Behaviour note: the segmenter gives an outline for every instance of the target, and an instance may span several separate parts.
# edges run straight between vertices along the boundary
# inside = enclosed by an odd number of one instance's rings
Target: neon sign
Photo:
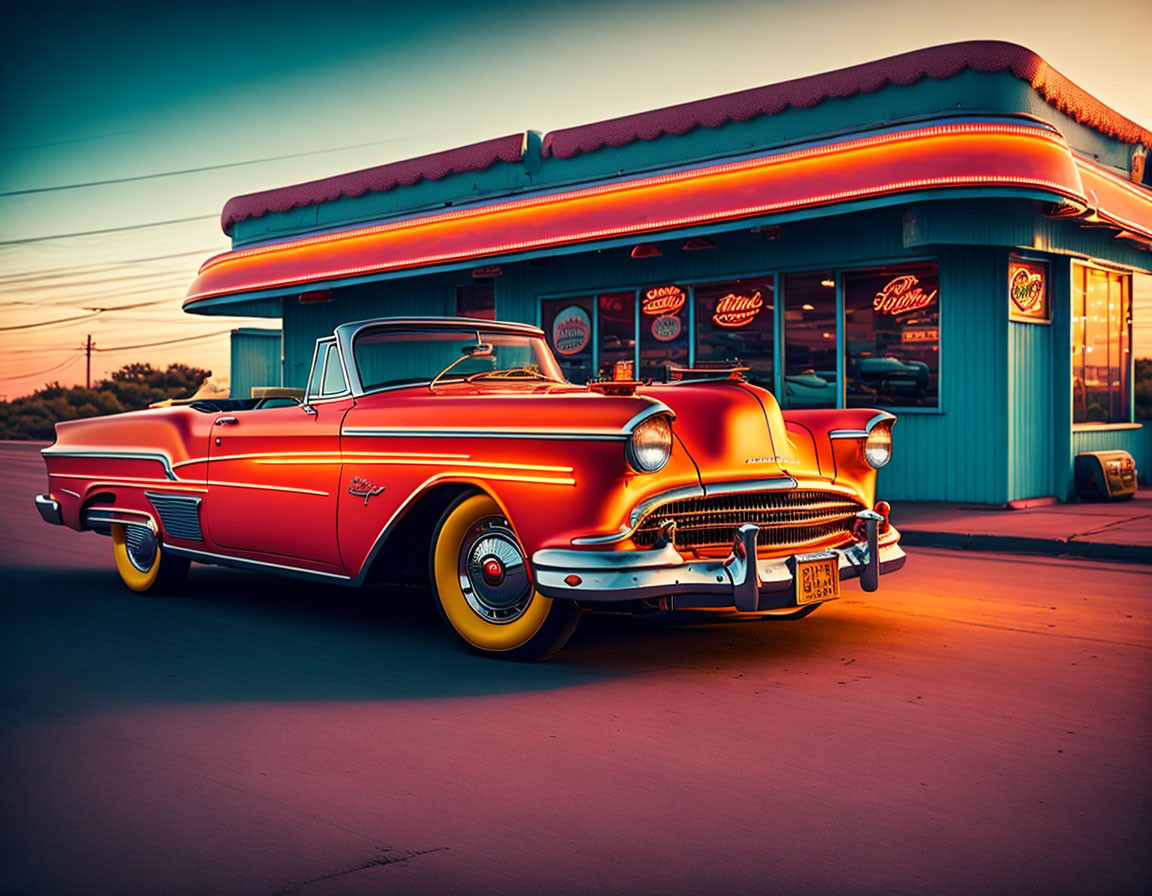
[[[673,285],[654,287],[654,288],[647,290],[642,301],[642,310],[645,314],[656,317],[677,314],[686,302],[686,295],[682,289]]]
[[[721,298],[717,303],[712,318],[713,323],[719,326],[729,328],[738,328],[746,326],[754,320],[763,307],[762,294],[758,291],[751,296],[747,296],[730,293]]]
[[[919,280],[916,276],[910,274],[894,277],[873,299],[873,309],[878,312],[897,315],[924,308],[932,304],[938,295],[938,289],[927,293],[919,284]]]
[[[1046,283],[1046,266],[1042,263],[1034,263],[1012,258],[1009,265],[1009,310],[1011,319],[1024,322],[1047,322],[1049,318]]]

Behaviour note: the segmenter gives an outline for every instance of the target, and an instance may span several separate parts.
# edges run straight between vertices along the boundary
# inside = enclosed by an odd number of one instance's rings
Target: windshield
[[[455,362],[459,361],[439,382],[456,381],[464,379],[527,380],[535,379],[565,382],[548,347],[540,337],[480,330],[412,329],[387,328],[367,331],[356,337],[353,346],[355,363],[364,392],[389,386],[427,383]],[[481,343],[493,346],[491,355],[464,358],[464,349]]]

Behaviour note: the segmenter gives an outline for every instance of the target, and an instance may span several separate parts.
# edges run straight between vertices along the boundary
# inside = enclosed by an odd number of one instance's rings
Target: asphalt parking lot
[[[848,585],[843,599],[800,621],[778,623],[693,616],[587,617],[559,658],[534,667],[491,661],[459,651],[420,590],[355,592],[231,570],[196,567],[180,597],[146,599],[121,588],[106,539],[43,525],[31,504],[45,478],[34,450],[0,445],[0,691],[2,824],[0,893],[45,893],[670,893],[1143,893],[1152,885],[1152,678],[1151,569],[1142,565],[915,548],[905,569],[869,596]]]

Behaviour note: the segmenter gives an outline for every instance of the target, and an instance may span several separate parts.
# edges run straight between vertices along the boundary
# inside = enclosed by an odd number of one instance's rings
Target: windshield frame
[[[437,334],[459,337],[461,346],[478,342],[488,342],[507,345],[509,340],[522,340],[530,349],[537,360],[541,377],[532,381],[544,384],[567,385],[568,381],[564,377],[540,329],[529,325],[465,319],[446,321],[419,319],[367,322],[357,325],[343,325],[336,330],[337,342],[346,361],[345,369],[352,381],[353,395],[365,395],[402,389],[427,388],[440,370],[424,378],[395,382],[384,382],[366,387],[362,378],[357,350],[359,341],[366,336],[384,332],[399,334]],[[440,379],[439,383],[464,381],[466,374],[456,376],[450,375]],[[510,380],[490,379],[487,381],[506,383]]]

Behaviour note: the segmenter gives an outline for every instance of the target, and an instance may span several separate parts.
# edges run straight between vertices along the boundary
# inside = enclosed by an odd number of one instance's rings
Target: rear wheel
[[[570,637],[578,621],[579,609],[572,601],[554,601],[534,591],[526,556],[509,523],[494,500],[486,494],[470,494],[456,501],[442,516],[434,539],[431,560],[431,575],[441,616],[465,643],[482,654],[522,661],[535,661],[556,653]]]
[[[133,591],[156,595],[169,593],[178,589],[186,577],[190,563],[188,559],[171,555],[163,549],[158,538],[151,530],[141,526],[112,525],[111,532],[116,568],[124,583]]]

